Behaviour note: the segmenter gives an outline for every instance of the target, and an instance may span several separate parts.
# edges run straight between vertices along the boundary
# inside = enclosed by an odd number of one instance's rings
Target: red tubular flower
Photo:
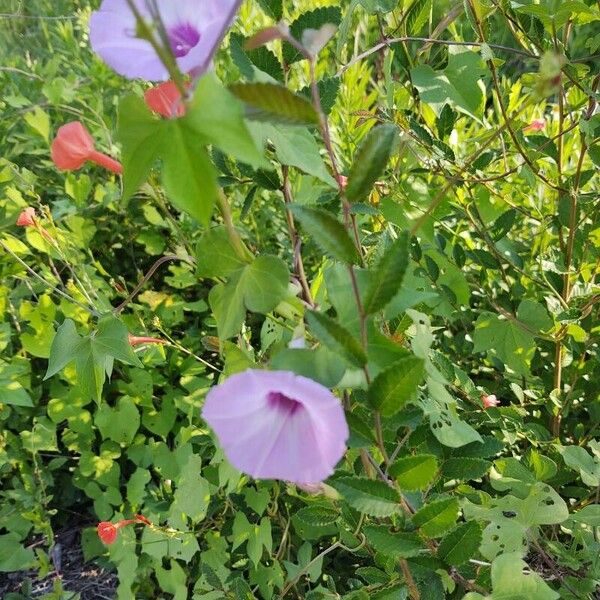
[[[128,337],[129,345],[134,346],[145,344],[166,344],[167,341],[159,338],[147,337],[141,337],[130,335]]]
[[[108,522],[100,522],[97,527],[97,532],[100,539],[105,545],[111,545],[116,541],[118,533],[118,527],[112,523]]]
[[[77,170],[83,166],[88,160],[117,174],[122,174],[122,165],[117,161],[95,149],[94,142],[90,134],[83,124],[79,122],[72,122],[59,128],[56,137],[52,143],[51,152],[52,160],[59,169],[68,171]]]
[[[150,89],[145,92],[145,101],[150,110],[166,118],[174,118],[183,116],[185,113],[185,107],[182,101],[180,92],[176,85],[172,82],[168,81]]]
[[[488,409],[489,408],[499,406],[500,402],[495,395],[491,394],[493,395],[482,395],[481,398],[482,404],[484,409]]]
[[[152,524],[147,518],[142,515],[135,515],[135,519],[124,519],[115,524],[108,522],[100,522],[97,527],[97,532],[100,539],[105,545],[112,545],[116,541],[119,529],[128,525],[137,524],[151,525]]]
[[[22,227],[28,227],[35,226],[35,222],[36,212],[33,207],[26,207],[20,214],[16,222],[16,225]]]

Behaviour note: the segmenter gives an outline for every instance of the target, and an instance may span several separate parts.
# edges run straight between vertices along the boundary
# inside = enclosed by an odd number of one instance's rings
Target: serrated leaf
[[[356,247],[349,235],[343,224],[339,221],[330,213],[322,209],[318,209],[301,206],[294,206],[292,210],[294,214],[300,221],[304,229],[313,239],[321,249],[332,257],[348,264],[354,264],[358,258],[358,255]]]
[[[423,455],[409,456],[398,459],[389,469],[390,476],[394,477],[401,489],[410,491],[421,490],[425,489],[435,478],[438,468],[438,463],[435,455],[421,454]]]
[[[345,192],[348,200],[352,203],[366,201],[376,181],[384,172],[388,162],[395,149],[398,138],[398,130],[396,126],[391,124],[386,124],[372,128],[356,152]]]
[[[432,538],[439,537],[454,526],[458,517],[459,505],[457,498],[451,497],[436,500],[427,504],[416,512],[412,518],[413,524],[418,527],[423,534]]]
[[[295,515],[298,519],[307,525],[313,527],[323,527],[328,526],[336,522],[340,515],[338,511],[335,508],[326,506],[315,505],[302,508]]]
[[[394,514],[401,512],[400,498],[396,490],[395,490],[382,481],[355,477],[344,477],[331,481],[331,485],[338,490],[348,504],[359,511],[375,517],[388,517]]]
[[[247,105],[247,117],[254,120],[298,125],[302,124],[315,125],[319,123],[318,116],[311,103],[301,96],[297,95],[280,85],[269,83],[241,83],[230,86],[230,91]]]
[[[464,481],[478,479],[484,476],[492,466],[490,462],[482,459],[474,458],[456,457],[458,458],[451,458],[444,462],[441,470],[445,478]]]
[[[361,345],[345,328],[329,317],[324,314],[314,311],[309,311],[306,315],[307,322],[311,330],[316,336],[321,341],[332,350],[343,356],[350,363],[359,368],[365,365],[367,361],[366,355]]]
[[[409,356],[399,360],[386,369],[379,373],[369,388],[368,397],[370,405],[384,416],[392,416],[402,409],[407,403],[415,399],[425,371],[425,364],[423,359],[413,356]]]
[[[318,30],[323,26],[327,24],[339,25],[341,21],[341,11],[339,7],[335,6],[330,6],[326,7],[321,7],[302,14],[290,25],[290,33],[295,40],[302,41],[303,32],[308,29]],[[288,43],[284,43],[282,55],[285,64],[290,65],[304,58],[301,52]]]
[[[369,544],[376,552],[395,559],[402,558],[408,558],[418,556],[422,551],[426,549],[424,545],[417,535],[413,533],[393,533],[385,526],[379,526],[369,525],[364,527],[363,531]]]
[[[366,314],[373,314],[383,309],[393,298],[400,288],[408,265],[409,259],[408,233],[404,232],[391,245],[386,251],[372,273],[371,284],[368,288],[364,302],[364,309]]]
[[[459,566],[463,564],[473,557],[477,552],[482,540],[482,530],[480,525],[475,521],[471,521],[460,525],[450,532],[442,540],[438,548],[438,557],[450,565],[455,566]]]

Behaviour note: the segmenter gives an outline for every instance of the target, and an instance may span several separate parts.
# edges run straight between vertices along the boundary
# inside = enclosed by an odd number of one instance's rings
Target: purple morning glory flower
[[[341,403],[330,390],[307,378],[284,371],[249,370],[232,376],[209,392],[202,415],[217,435],[227,458],[237,469],[258,479],[279,479],[301,484],[319,483],[332,474],[337,463],[344,455],[349,432]]]
[[[207,69],[217,48],[234,19],[242,0],[155,0],[172,51],[182,72],[200,75]],[[100,9],[92,14],[90,21],[90,39],[93,50],[112,68],[124,77],[160,81],[168,79],[168,73],[149,41],[136,37],[136,20],[126,0],[103,0]],[[135,0],[135,4],[142,16],[151,24],[152,19],[147,0]]]

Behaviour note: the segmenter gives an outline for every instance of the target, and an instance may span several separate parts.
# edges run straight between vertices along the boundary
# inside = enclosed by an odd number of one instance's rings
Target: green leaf
[[[32,548],[26,548],[20,543],[18,534],[13,533],[0,535],[0,572],[14,572],[26,569],[34,564],[35,560],[35,555]]]
[[[147,179],[152,166],[160,155],[165,142],[165,123],[152,114],[142,99],[133,95],[126,95],[119,104],[118,117],[117,138],[122,147],[123,177],[123,200],[125,201],[132,196]]]
[[[190,127],[203,138],[205,142],[221,149],[224,153],[256,168],[268,168],[269,164],[255,143],[245,123],[243,104],[234,97],[231,92],[224,88],[215,76],[211,74],[201,78],[192,101],[189,107],[186,118]]]
[[[445,478],[463,481],[478,479],[484,476],[492,466],[490,462],[482,459],[474,458],[457,457],[451,458],[445,461],[442,467],[442,472]]]
[[[423,543],[415,533],[391,533],[386,526],[366,525],[363,530],[369,544],[376,552],[395,559],[402,558],[409,558],[417,556],[426,549]]]
[[[348,200],[353,203],[365,201],[368,197],[376,181],[384,172],[388,162],[395,150],[398,138],[398,128],[392,124],[385,124],[372,128],[362,142],[356,153],[350,173],[345,193]]]
[[[556,600],[561,596],[549,587],[537,573],[524,574],[527,565],[518,553],[506,553],[493,560],[491,577],[493,589],[493,598],[500,600],[516,600],[520,599],[539,600]]]
[[[456,567],[462,565],[474,556],[477,552],[482,540],[482,530],[480,525],[475,521],[471,521],[466,523],[461,524],[445,536],[439,544],[437,556],[448,564]]]
[[[45,375],[44,380],[48,379],[63,369],[76,358],[76,349],[82,338],[77,332],[75,324],[71,319],[66,319],[58,329],[52,343],[47,371]]]
[[[142,367],[143,366],[133,350],[128,339],[129,333],[125,325],[115,316],[110,314],[101,318],[98,323],[98,328],[96,334],[92,337],[98,353],[107,355],[132,366]]]
[[[258,0],[258,2],[261,7],[269,16],[277,21],[281,20],[283,16],[283,4],[282,0]]]
[[[340,516],[339,512],[335,508],[328,506],[314,505],[316,506],[310,506],[300,509],[295,516],[305,524],[312,527],[322,527],[330,525],[336,522]]]
[[[382,481],[355,477],[343,477],[331,481],[331,485],[340,492],[346,502],[359,511],[375,517],[387,517],[401,512],[400,498],[397,492],[392,488]]]
[[[307,349],[299,349],[287,348],[277,353],[272,359],[270,365],[273,370],[287,370],[316,381],[329,388],[333,388],[339,383],[343,376],[345,371],[345,364],[339,360],[338,355],[330,351],[328,348],[321,346],[315,350]]]
[[[269,83],[241,83],[233,85],[229,88],[233,95],[240,99],[247,105],[247,117],[254,120],[299,125],[317,125],[319,121],[318,116],[311,103],[301,96],[297,95],[280,85]]]
[[[390,467],[389,472],[390,476],[394,477],[401,489],[411,491],[425,489],[431,484],[437,474],[438,464],[436,457],[434,455],[422,454],[420,455],[403,457],[399,459]]]
[[[371,283],[367,291],[364,303],[365,314],[373,314],[383,309],[390,302],[400,289],[409,262],[408,233],[402,233],[398,239],[393,242],[383,255],[372,273]]]
[[[189,116],[164,122],[168,125],[166,132],[169,141],[165,144],[161,153],[163,160],[163,182],[166,193],[173,205],[180,210],[187,213],[202,224],[209,224],[217,197],[217,173],[205,149],[205,143],[203,139],[195,130]]]
[[[338,26],[341,21],[341,9],[336,6],[320,7],[320,8],[301,14],[290,26],[290,32],[293,38],[299,41],[302,40],[304,31],[310,29],[317,30],[326,24],[332,24]],[[295,48],[288,43],[283,43],[283,59],[285,64],[290,65],[304,58],[302,54]]]
[[[479,54],[461,49],[449,48],[449,54],[448,65],[444,71],[435,71],[428,65],[419,65],[411,70],[412,83],[418,90],[422,101],[430,105],[439,118],[443,108],[447,104],[478,120],[482,112],[484,95],[480,87],[479,81],[487,71]]]
[[[95,417],[95,423],[102,435],[103,439],[110,439],[124,446],[131,444],[140,425],[140,415],[132,399],[128,397],[123,397],[117,402],[117,406],[113,409],[107,404],[102,404],[98,410]]]
[[[232,245],[226,229],[223,225],[209,230],[202,235],[196,247],[197,269],[198,276],[210,278],[227,277],[239,269],[244,267],[246,263],[240,259]]]
[[[277,257],[264,255],[257,258],[245,268],[242,277],[242,284],[244,288],[244,299],[246,307],[251,311],[266,314],[276,308],[279,303],[286,298],[290,276],[289,271],[284,261]]]
[[[306,129],[301,127],[269,124],[260,124],[260,135],[265,138],[270,139],[274,146],[277,158],[282,164],[292,166],[319,179],[331,187],[337,189],[337,183],[326,168],[320,153],[319,148],[312,133]]]
[[[600,485],[600,461],[591,455],[583,448],[579,446],[566,446],[557,448],[561,454],[566,465],[572,469],[579,472],[583,483],[591,487],[596,487]]]
[[[30,396],[26,389],[17,381],[0,378],[0,404],[6,404],[14,406],[29,407],[33,407],[34,405]]]
[[[456,497],[450,497],[436,500],[427,504],[416,512],[412,518],[413,524],[418,527],[423,534],[432,538],[439,537],[454,526],[458,517],[459,503]]]
[[[368,397],[370,405],[385,416],[393,416],[407,404],[415,399],[425,371],[425,364],[423,359],[414,356],[410,356],[401,359],[386,369],[379,373],[369,388]]]
[[[343,356],[350,363],[359,368],[365,365],[367,361],[367,357],[360,343],[343,327],[325,314],[314,311],[309,311],[306,315],[306,319],[310,328],[317,338],[332,350]]]
[[[524,299],[519,305],[516,316],[521,321],[537,332],[549,330],[553,325],[553,322],[544,306],[536,301],[528,299]]]
[[[487,351],[496,356],[506,365],[519,374],[525,376],[529,374],[529,366],[536,348],[534,337],[513,321],[506,320],[493,313],[482,311],[475,324],[475,330],[473,336],[474,352],[483,352]]]
[[[586,506],[580,510],[570,516],[570,519],[576,522],[585,524],[591,527],[600,527],[600,504],[594,504]]]
[[[348,264],[352,264],[357,261],[358,255],[356,247],[349,235],[343,224],[339,221],[330,213],[322,209],[318,209],[295,205],[292,211],[302,224],[305,230],[317,244],[321,249],[332,257]]]
[[[414,0],[406,14],[406,30],[408,34],[414,36],[418,34],[429,19],[433,4],[432,0]]]
[[[74,361],[76,365],[77,383],[83,394],[94,399],[99,402],[106,375],[111,374],[114,358],[132,366],[142,366],[128,342],[128,331],[122,322],[111,314],[101,318],[98,324],[98,329],[86,337],[82,337],[77,334],[73,321],[66,319],[57,332],[51,348],[49,364],[45,379],[52,376]]]
[[[228,339],[238,334],[244,321],[246,314],[246,310],[243,299],[243,287],[240,283],[243,271],[241,270],[232,275],[227,284],[218,284],[212,288],[209,294],[209,304],[217,322],[219,338],[222,340]]]
[[[211,291],[209,295],[209,303],[218,323],[219,337],[224,340],[238,334],[245,317],[246,310],[266,314],[274,309],[287,296],[290,273],[286,265],[280,258],[265,255],[259,257],[245,267],[233,273],[226,284],[217,284]]]

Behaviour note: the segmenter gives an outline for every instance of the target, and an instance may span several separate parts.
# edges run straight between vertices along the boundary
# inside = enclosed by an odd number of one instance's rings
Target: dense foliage
[[[96,598],[76,583],[61,583],[61,565],[80,544],[84,559],[116,573],[115,598],[367,600],[469,598],[546,600],[595,598],[600,581],[600,350],[600,219],[599,2],[550,0],[247,0],[216,57],[214,72],[201,78],[179,118],[159,118],[143,102],[149,83],[122,79],[89,50],[88,22],[95,0],[4,0],[0,25],[0,589],[8,600],[35,598],[36,578],[54,582],[44,599]],[[347,454],[327,482],[308,486],[250,478],[232,467],[200,412],[207,393],[217,382],[249,368],[293,371],[336,391],[351,429]],[[50,158],[50,146],[59,127],[74,120],[86,124],[98,149],[123,162],[123,177],[89,163],[80,170],[60,172]]]

